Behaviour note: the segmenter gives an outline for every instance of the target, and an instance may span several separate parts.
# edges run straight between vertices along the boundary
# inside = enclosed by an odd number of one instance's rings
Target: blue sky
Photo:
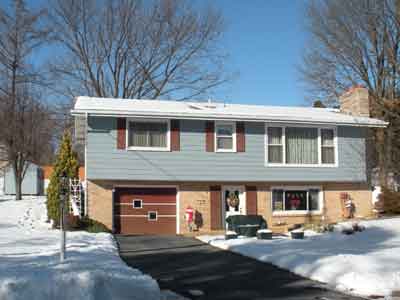
[[[226,23],[226,29],[222,37],[221,46],[229,55],[225,65],[229,72],[236,73],[235,80],[217,89],[210,97],[215,100],[230,103],[242,103],[272,105],[295,105],[302,106],[307,104],[304,98],[305,94],[295,66],[301,62],[301,55],[306,43],[306,33],[304,29],[304,6],[307,0],[189,0],[196,5],[211,5],[220,10]],[[26,0],[31,5],[37,5],[45,0]],[[46,51],[40,54],[46,55],[50,52]]]
[[[208,1],[217,7],[223,15],[227,24],[226,32],[222,40],[223,45],[230,55],[227,62],[230,70],[239,72],[238,78],[231,84],[219,89],[215,95],[216,99],[236,103],[245,103],[275,105],[305,105],[304,92],[295,66],[301,62],[301,55],[306,43],[306,33],[304,29],[304,8],[305,0],[262,0],[242,1],[220,0],[212,1]]]

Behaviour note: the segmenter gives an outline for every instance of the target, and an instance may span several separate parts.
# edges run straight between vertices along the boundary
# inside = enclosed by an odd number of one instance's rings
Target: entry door
[[[224,219],[232,215],[246,215],[246,206],[245,191],[244,187],[240,186],[225,186],[223,190],[222,196],[223,206],[224,216],[223,214]]]

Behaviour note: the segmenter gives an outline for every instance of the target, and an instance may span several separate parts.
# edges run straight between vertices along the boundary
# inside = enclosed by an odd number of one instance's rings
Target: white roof
[[[270,122],[298,123],[311,124],[336,124],[354,126],[385,127],[387,123],[377,119],[362,117],[357,117],[342,113],[335,109],[325,108],[272,106],[231,104],[203,102],[195,102],[164,100],[149,100],[102,98],[80,96],[76,98],[74,109],[71,111],[73,115],[79,115],[86,114],[100,116],[148,117],[149,118],[164,118],[197,119],[259,121]]]

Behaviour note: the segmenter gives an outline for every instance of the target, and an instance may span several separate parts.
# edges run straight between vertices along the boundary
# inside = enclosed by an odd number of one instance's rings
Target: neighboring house
[[[342,100],[342,110],[346,111],[350,109],[354,116],[331,109],[300,107],[284,107],[172,101],[111,99],[77,97],[72,115],[87,119],[85,150],[85,161],[87,189],[86,215],[103,223],[116,232],[131,234],[184,233],[188,231],[184,218],[186,207],[195,208],[197,226],[201,232],[224,229],[226,216],[234,214],[258,214],[264,216],[269,226],[277,230],[284,230],[288,225],[313,221],[335,222],[343,218],[343,200],[350,198],[356,207],[355,216],[367,217],[372,214],[372,192],[367,179],[366,148],[365,138],[370,127],[386,127],[386,122],[366,117],[364,113],[368,100],[358,96],[351,98],[354,91],[350,91]]]
[[[51,165],[46,165],[41,167],[43,172],[43,184],[44,188],[43,190],[45,195],[47,195],[47,189],[50,182],[50,179],[54,169],[55,168]],[[84,182],[85,178],[84,171],[84,167],[79,167],[78,175],[81,182]]]
[[[21,191],[23,195],[43,195],[43,174],[41,168],[35,164],[29,163],[27,168],[22,182]],[[4,194],[11,195],[15,195],[15,179],[13,167],[9,166],[5,168],[4,181]]]

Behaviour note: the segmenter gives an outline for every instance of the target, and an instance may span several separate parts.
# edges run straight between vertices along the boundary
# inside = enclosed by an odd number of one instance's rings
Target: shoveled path
[[[345,295],[335,291],[329,290],[321,284],[268,264],[227,251],[218,249],[192,238],[177,236],[129,236],[117,235],[116,238],[118,242],[122,259],[129,265],[149,274],[158,281],[161,289],[168,289],[191,299],[234,300],[289,299],[315,299],[323,300],[344,299],[355,300],[360,298]],[[195,291],[196,296],[190,293],[190,289]]]

